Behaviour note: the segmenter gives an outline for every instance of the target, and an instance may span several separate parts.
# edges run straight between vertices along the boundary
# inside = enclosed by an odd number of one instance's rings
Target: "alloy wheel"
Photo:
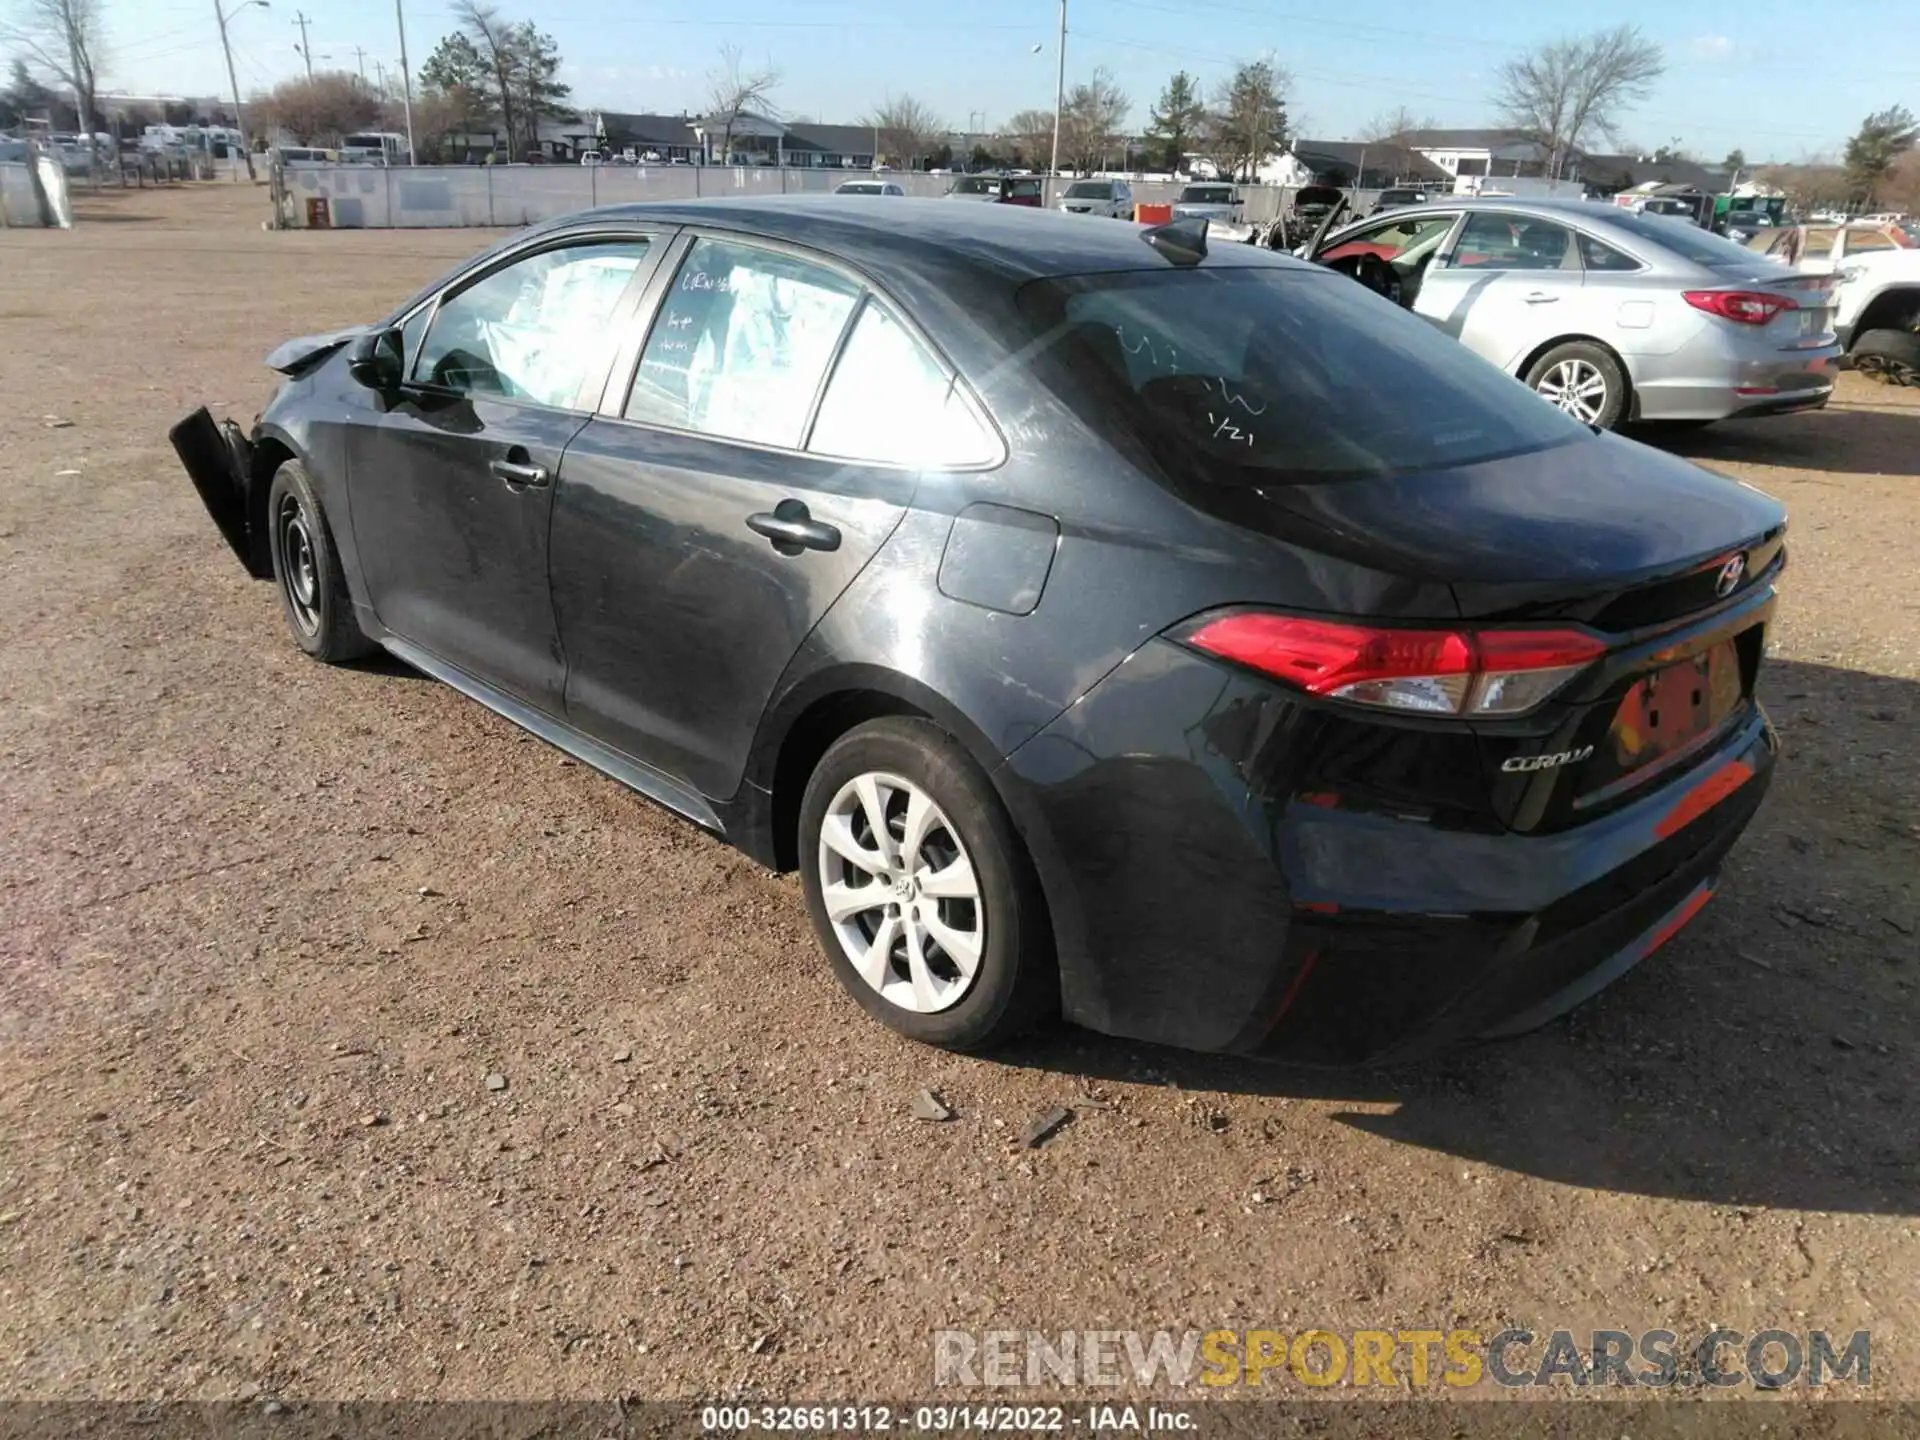
[[[317,634],[321,624],[318,569],[308,516],[296,495],[282,495],[272,534],[280,563],[281,582],[296,624],[308,637]]]
[[[860,978],[883,998],[905,1010],[925,1014],[948,1010],[972,988],[984,953],[986,920],[978,878],[964,844],[944,812],[920,786],[895,774],[872,772],[853,777],[837,791],[821,822],[818,856],[822,903],[839,943]]]
[[[1536,391],[1563,411],[1584,424],[1594,425],[1605,411],[1609,399],[1606,378],[1596,366],[1581,358],[1568,358],[1555,363],[1536,382]]]

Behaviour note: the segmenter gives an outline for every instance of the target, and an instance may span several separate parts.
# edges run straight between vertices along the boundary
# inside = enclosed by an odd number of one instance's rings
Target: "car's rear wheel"
[[[268,495],[267,514],[274,579],[289,630],[298,645],[312,657],[332,664],[363,657],[375,648],[357,623],[333,538],[309,475],[298,460],[287,460],[276,471]]]
[[[1602,429],[1612,429],[1618,424],[1626,408],[1627,378],[1615,357],[1601,345],[1577,341],[1556,345],[1537,358],[1524,377],[1527,384],[1548,401],[1582,423]]]
[[[953,1049],[979,1049],[1009,1041],[1045,1014],[1057,997],[1050,933],[1037,881],[1016,831],[985,774],[953,737],[926,719],[891,717],[858,726],[831,745],[815,769],[802,800],[799,840],[804,889],[815,932],[842,984],[872,1016],[908,1038]]]
[[[1861,335],[1851,353],[1853,368],[1871,378],[1898,386],[1920,386],[1920,334],[1910,330],[1879,329]]]

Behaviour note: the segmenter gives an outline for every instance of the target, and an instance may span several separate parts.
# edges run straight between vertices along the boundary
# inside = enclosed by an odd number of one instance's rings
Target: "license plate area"
[[[1576,808],[1584,809],[1613,798],[1683,760],[1689,751],[1700,748],[1747,706],[1753,667],[1742,652],[1749,647],[1744,636],[1723,641],[1697,654],[1659,668],[1633,682],[1616,705],[1607,733],[1582,771]]]

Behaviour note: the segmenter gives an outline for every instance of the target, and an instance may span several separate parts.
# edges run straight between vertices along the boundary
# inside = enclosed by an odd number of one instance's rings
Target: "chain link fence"
[[[428,167],[340,166],[275,167],[270,180],[277,228],[416,228],[517,227],[604,205],[728,196],[829,193],[850,179],[880,179],[897,184],[911,196],[944,196],[956,177],[915,172],[865,172],[764,167],[497,165]],[[1245,223],[1261,226],[1281,216],[1295,192],[1287,186],[1239,186]],[[1183,182],[1130,181],[1136,204],[1173,204],[1184,187]],[[1047,178],[1045,202],[1050,208],[1071,179]],[[1376,192],[1356,192],[1352,198],[1357,213],[1365,214]]]

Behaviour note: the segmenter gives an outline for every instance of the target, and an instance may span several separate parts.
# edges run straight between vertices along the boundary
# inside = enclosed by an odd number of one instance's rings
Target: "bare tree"
[[[304,145],[337,146],[345,135],[379,123],[384,110],[378,97],[351,73],[320,71],[310,78],[303,76],[280,83],[270,91],[256,94],[248,101],[248,111],[260,128],[285,130]]]
[[[1661,49],[1635,26],[1625,25],[1579,37],[1564,38],[1539,47],[1499,66],[1495,105],[1505,121],[1537,142],[1547,151],[1546,173],[1557,179],[1571,151],[1581,147],[1591,133],[1614,137],[1620,112],[1646,98],[1666,67]]]
[[[946,128],[943,121],[927,106],[909,94],[888,100],[862,121],[876,132],[879,150],[876,161],[882,158],[906,168],[933,151],[940,144]]]
[[[1031,166],[1048,156],[1054,130],[1054,115],[1052,110],[1030,109],[1019,111],[1008,120],[1001,133],[1013,149],[1013,156]]]
[[[1417,117],[1403,105],[1374,115],[1359,129],[1358,138],[1370,144],[1395,140],[1413,131],[1438,128],[1436,120],[1430,115]],[[1301,125],[1304,134],[1304,120]]]
[[[1130,108],[1130,99],[1115,83],[1110,72],[1103,68],[1096,69],[1090,81],[1075,86],[1068,94],[1061,114],[1060,137],[1062,154],[1076,171],[1083,174],[1104,167],[1105,161],[1122,139],[1121,133]]]
[[[105,57],[103,0],[23,0],[16,23],[0,27],[0,39],[24,52],[32,67],[50,73],[69,90],[79,112],[77,128],[90,134],[98,128],[98,71]]]
[[[741,51],[736,45],[721,46],[719,67],[708,73],[708,121],[720,121],[722,138],[720,157],[723,164],[729,157],[734,129],[742,117],[749,113],[770,119],[777,118],[771,95],[781,81],[780,72],[772,67],[750,72],[744,66]]]
[[[449,10],[461,32],[469,39],[492,80],[510,160],[521,153],[516,144],[514,81],[516,62],[513,25],[499,15],[497,8],[483,0],[454,0]]]

